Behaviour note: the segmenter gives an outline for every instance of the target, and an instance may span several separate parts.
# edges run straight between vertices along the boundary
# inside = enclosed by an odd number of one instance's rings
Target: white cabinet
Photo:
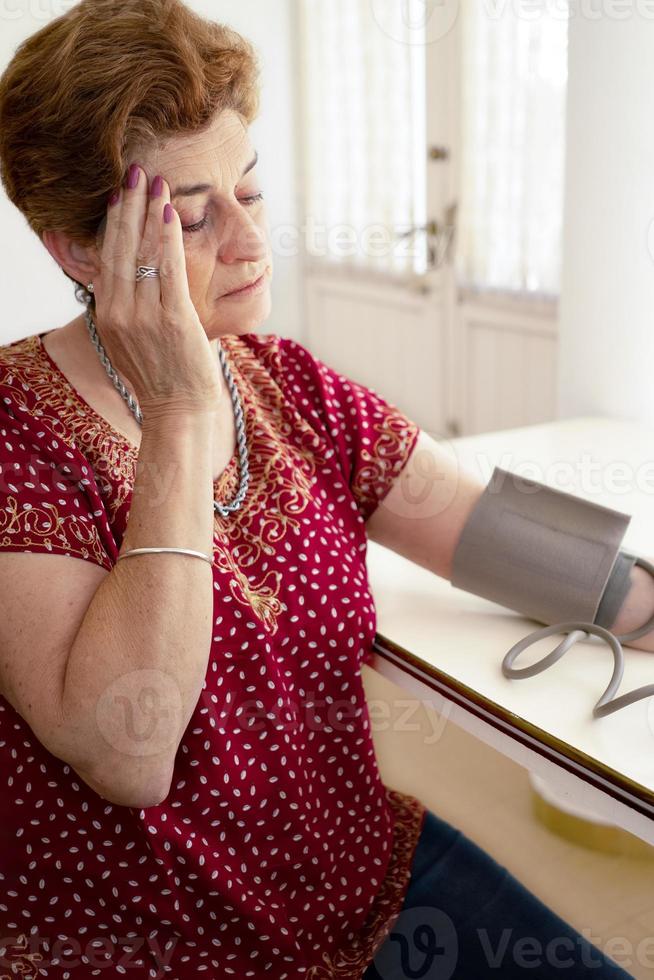
[[[455,307],[451,321],[449,344],[451,352],[448,404],[448,435],[470,435],[542,423],[556,419],[557,317],[555,305],[505,300],[498,302],[488,299],[464,300]]]
[[[371,388],[402,410],[435,438],[468,435],[546,422],[556,419],[557,312],[555,304],[502,300],[485,297],[461,298],[458,302],[447,304],[447,277],[434,279],[426,293],[421,293],[418,286],[333,271],[323,273],[308,272],[305,278],[306,330],[303,342],[317,357],[346,376]]]
[[[378,283],[367,276],[360,278],[345,274],[316,274],[306,276],[306,311],[307,325],[305,344],[316,356],[344,375],[375,390],[388,401],[396,405],[426,431],[435,434],[444,432],[445,420],[444,360],[445,356],[443,319],[433,294],[427,297],[405,285],[393,284],[382,278]]]

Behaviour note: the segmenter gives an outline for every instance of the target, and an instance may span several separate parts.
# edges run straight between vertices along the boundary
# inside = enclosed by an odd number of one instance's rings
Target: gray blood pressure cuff
[[[548,625],[571,620],[582,620],[609,628],[615,620],[630,586],[630,572],[637,557],[618,550],[632,517],[496,467],[489,483],[466,522],[454,555],[451,582],[453,586],[486,598]]]

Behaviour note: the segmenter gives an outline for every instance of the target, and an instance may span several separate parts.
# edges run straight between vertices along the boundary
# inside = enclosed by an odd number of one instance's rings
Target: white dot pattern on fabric
[[[0,918],[8,936],[15,932],[14,962],[49,962],[47,975],[64,980],[118,974],[147,977],[274,977],[279,980],[360,976],[401,902],[425,809],[419,801],[384,787],[377,767],[360,669],[371,651],[377,621],[367,578],[365,521],[400,474],[418,437],[418,427],[375,393],[332,371],[296,342],[272,334],[222,338],[244,405],[251,460],[251,484],[245,508],[225,520],[216,516],[214,580],[214,636],[202,691],[177,753],[171,790],[163,804],[142,811],[115,806],[91,790],[68,765],[48,753],[8,702],[0,698],[1,824],[7,845],[0,856]],[[66,554],[112,568],[126,527],[135,459],[107,425],[66,383],[35,337],[0,348],[0,550]],[[228,499],[239,475],[233,460],[216,489]]]

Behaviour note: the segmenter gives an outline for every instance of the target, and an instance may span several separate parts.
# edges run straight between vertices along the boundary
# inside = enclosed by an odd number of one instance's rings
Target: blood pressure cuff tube
[[[630,587],[630,572],[637,557],[619,551],[621,542],[632,517],[496,467],[490,481],[465,524],[454,555],[451,585],[488,599],[547,625],[574,620],[611,627]]]

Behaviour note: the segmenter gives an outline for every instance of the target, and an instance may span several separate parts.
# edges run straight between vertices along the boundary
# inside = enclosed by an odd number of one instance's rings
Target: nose
[[[229,209],[229,213],[224,213],[220,228],[217,234],[216,253],[222,262],[226,264],[247,261],[252,263],[261,262],[265,259],[268,253],[268,242],[266,229],[250,215],[242,204],[238,203]]]

